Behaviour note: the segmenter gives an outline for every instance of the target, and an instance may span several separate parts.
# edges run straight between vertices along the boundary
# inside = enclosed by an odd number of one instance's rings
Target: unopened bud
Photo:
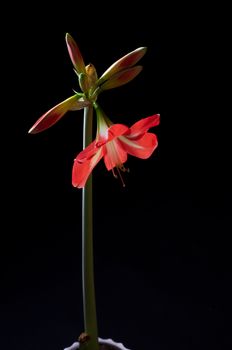
[[[85,94],[88,91],[89,87],[88,77],[87,74],[83,73],[80,73],[79,76],[79,84],[81,89]]]
[[[93,64],[89,63],[91,64],[89,64],[85,67],[86,73],[88,77],[90,85],[90,87],[91,87],[95,86],[98,79],[96,70]]]
[[[146,52],[147,48],[145,47],[141,47],[124,56],[111,65],[103,74],[99,79],[99,84],[101,84],[105,81],[110,78],[115,74],[120,72],[133,66],[143,57]]]

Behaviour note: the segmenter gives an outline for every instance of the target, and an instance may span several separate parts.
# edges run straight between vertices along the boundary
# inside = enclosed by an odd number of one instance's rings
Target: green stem
[[[86,349],[91,350],[99,350],[98,341],[97,323],[95,299],[94,274],[93,247],[93,225],[92,202],[92,178],[91,174],[82,192],[82,272],[83,294],[83,299],[84,321],[85,331],[90,337],[90,338],[86,345]],[[92,105],[84,108],[83,142],[83,148],[87,147],[92,141],[92,129],[93,109]]]

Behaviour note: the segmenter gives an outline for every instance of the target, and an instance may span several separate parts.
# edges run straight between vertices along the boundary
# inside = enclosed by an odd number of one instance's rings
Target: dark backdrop
[[[7,100],[2,101],[6,109],[1,118],[8,124],[2,128],[3,153],[7,157],[2,171],[6,178],[2,185],[4,211],[1,238],[1,345],[2,349],[45,350],[60,350],[74,342],[83,329],[81,282],[81,191],[71,187],[71,170],[74,158],[82,147],[82,112],[70,112],[54,127],[39,135],[28,135],[27,131],[42,113],[72,94],[72,88],[77,88],[77,82],[65,45],[65,33],[69,31],[76,40],[87,63],[94,63],[100,75],[113,61],[140,46],[148,46],[148,52],[141,62],[144,66],[143,72],[132,82],[121,88],[105,92],[99,99],[103,108],[112,120],[130,125],[139,119],[157,113],[161,113],[161,125],[155,129],[159,139],[159,147],[150,159],[145,161],[130,157],[128,161],[130,173],[125,175],[125,189],[100,163],[94,171],[94,245],[97,309],[100,336],[122,342],[131,350],[152,349],[224,349],[231,345],[231,186],[230,166],[231,162],[229,124],[230,117],[229,98],[229,61],[227,50],[229,43],[229,31],[226,11],[215,8],[172,6],[161,10],[143,3],[137,4],[114,3],[104,6],[100,4],[66,2],[62,5],[40,4],[14,6],[7,14],[9,31],[4,36],[8,78],[6,84]]]

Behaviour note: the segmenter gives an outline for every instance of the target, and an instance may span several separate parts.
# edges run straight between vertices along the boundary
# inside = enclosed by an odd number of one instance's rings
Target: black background
[[[137,120],[156,113],[161,113],[161,125],[153,130],[159,137],[159,147],[152,157],[145,161],[130,157],[127,163],[131,173],[125,175],[126,189],[105,168],[103,162],[94,170],[94,247],[97,309],[100,336],[122,342],[131,350],[152,349],[226,349],[231,343],[231,198],[230,151],[229,64],[228,49],[229,43],[227,11],[215,8],[172,6],[161,10],[143,3],[125,8],[125,3],[116,2],[108,5],[67,2],[61,5],[22,5],[7,13],[9,31],[4,36],[8,78],[6,85],[7,99],[2,103],[8,107],[1,119],[6,122],[2,132],[5,180],[2,184],[4,210],[1,239],[1,328],[3,349],[37,349],[52,350],[62,349],[75,341],[83,329],[81,282],[81,191],[71,187],[71,172],[73,160],[82,147],[82,111],[69,113],[54,127],[38,135],[28,135],[27,131],[44,112],[72,94],[72,88],[77,88],[77,82],[65,44],[65,33],[69,32],[77,42],[87,63],[92,62],[100,75],[118,58],[140,46],[148,46],[148,52],[141,62],[145,69],[134,81],[118,89],[108,91],[100,96],[99,102],[112,121],[131,125]]]

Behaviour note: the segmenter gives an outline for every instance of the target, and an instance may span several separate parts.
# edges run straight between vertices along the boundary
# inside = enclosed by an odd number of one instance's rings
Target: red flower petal
[[[127,153],[118,141],[119,140],[114,140],[110,142],[109,142],[104,146],[105,150],[104,160],[107,170],[110,170],[117,166],[119,166],[126,162],[127,160]]]
[[[149,158],[158,145],[157,135],[150,133],[145,133],[142,137],[137,140],[133,140],[128,138],[124,136],[119,137],[119,142],[121,142],[123,149],[129,154],[136,157],[140,158],[145,159]]]
[[[77,155],[76,160],[77,161],[80,163],[82,163],[86,161],[87,160],[91,159],[97,152],[99,148],[96,147],[96,141],[94,141],[91,143]]]
[[[121,135],[125,134],[129,129],[128,127],[122,124],[114,124],[108,128],[106,130],[106,125],[102,124],[103,125],[100,125],[97,137],[96,144],[97,147],[100,147],[116,138]]]
[[[83,58],[79,49],[75,41],[69,33],[67,33],[66,36],[66,42],[69,54],[72,62],[78,74],[83,73],[85,73],[85,66]]]
[[[77,157],[74,162],[72,174],[72,184],[74,187],[83,188],[85,185],[87,180],[93,169],[101,159],[103,156],[103,149],[101,148],[97,150],[97,152],[89,159],[88,159],[82,163],[79,162]]]
[[[57,105],[51,109],[38,119],[34,125],[33,125],[29,131],[29,133],[35,134],[36,133],[41,132],[55,124],[67,111],[72,109],[74,105],[76,107],[78,103],[78,99],[77,95],[74,95],[62,102]]]
[[[108,141],[110,141],[117,137],[122,135],[126,133],[129,129],[126,125],[120,124],[113,124],[108,130]]]
[[[133,139],[137,139],[137,138],[142,136],[145,133],[152,127],[157,126],[160,122],[160,115],[158,114],[151,116],[140,120],[131,126],[128,133],[126,135],[128,138]]]

